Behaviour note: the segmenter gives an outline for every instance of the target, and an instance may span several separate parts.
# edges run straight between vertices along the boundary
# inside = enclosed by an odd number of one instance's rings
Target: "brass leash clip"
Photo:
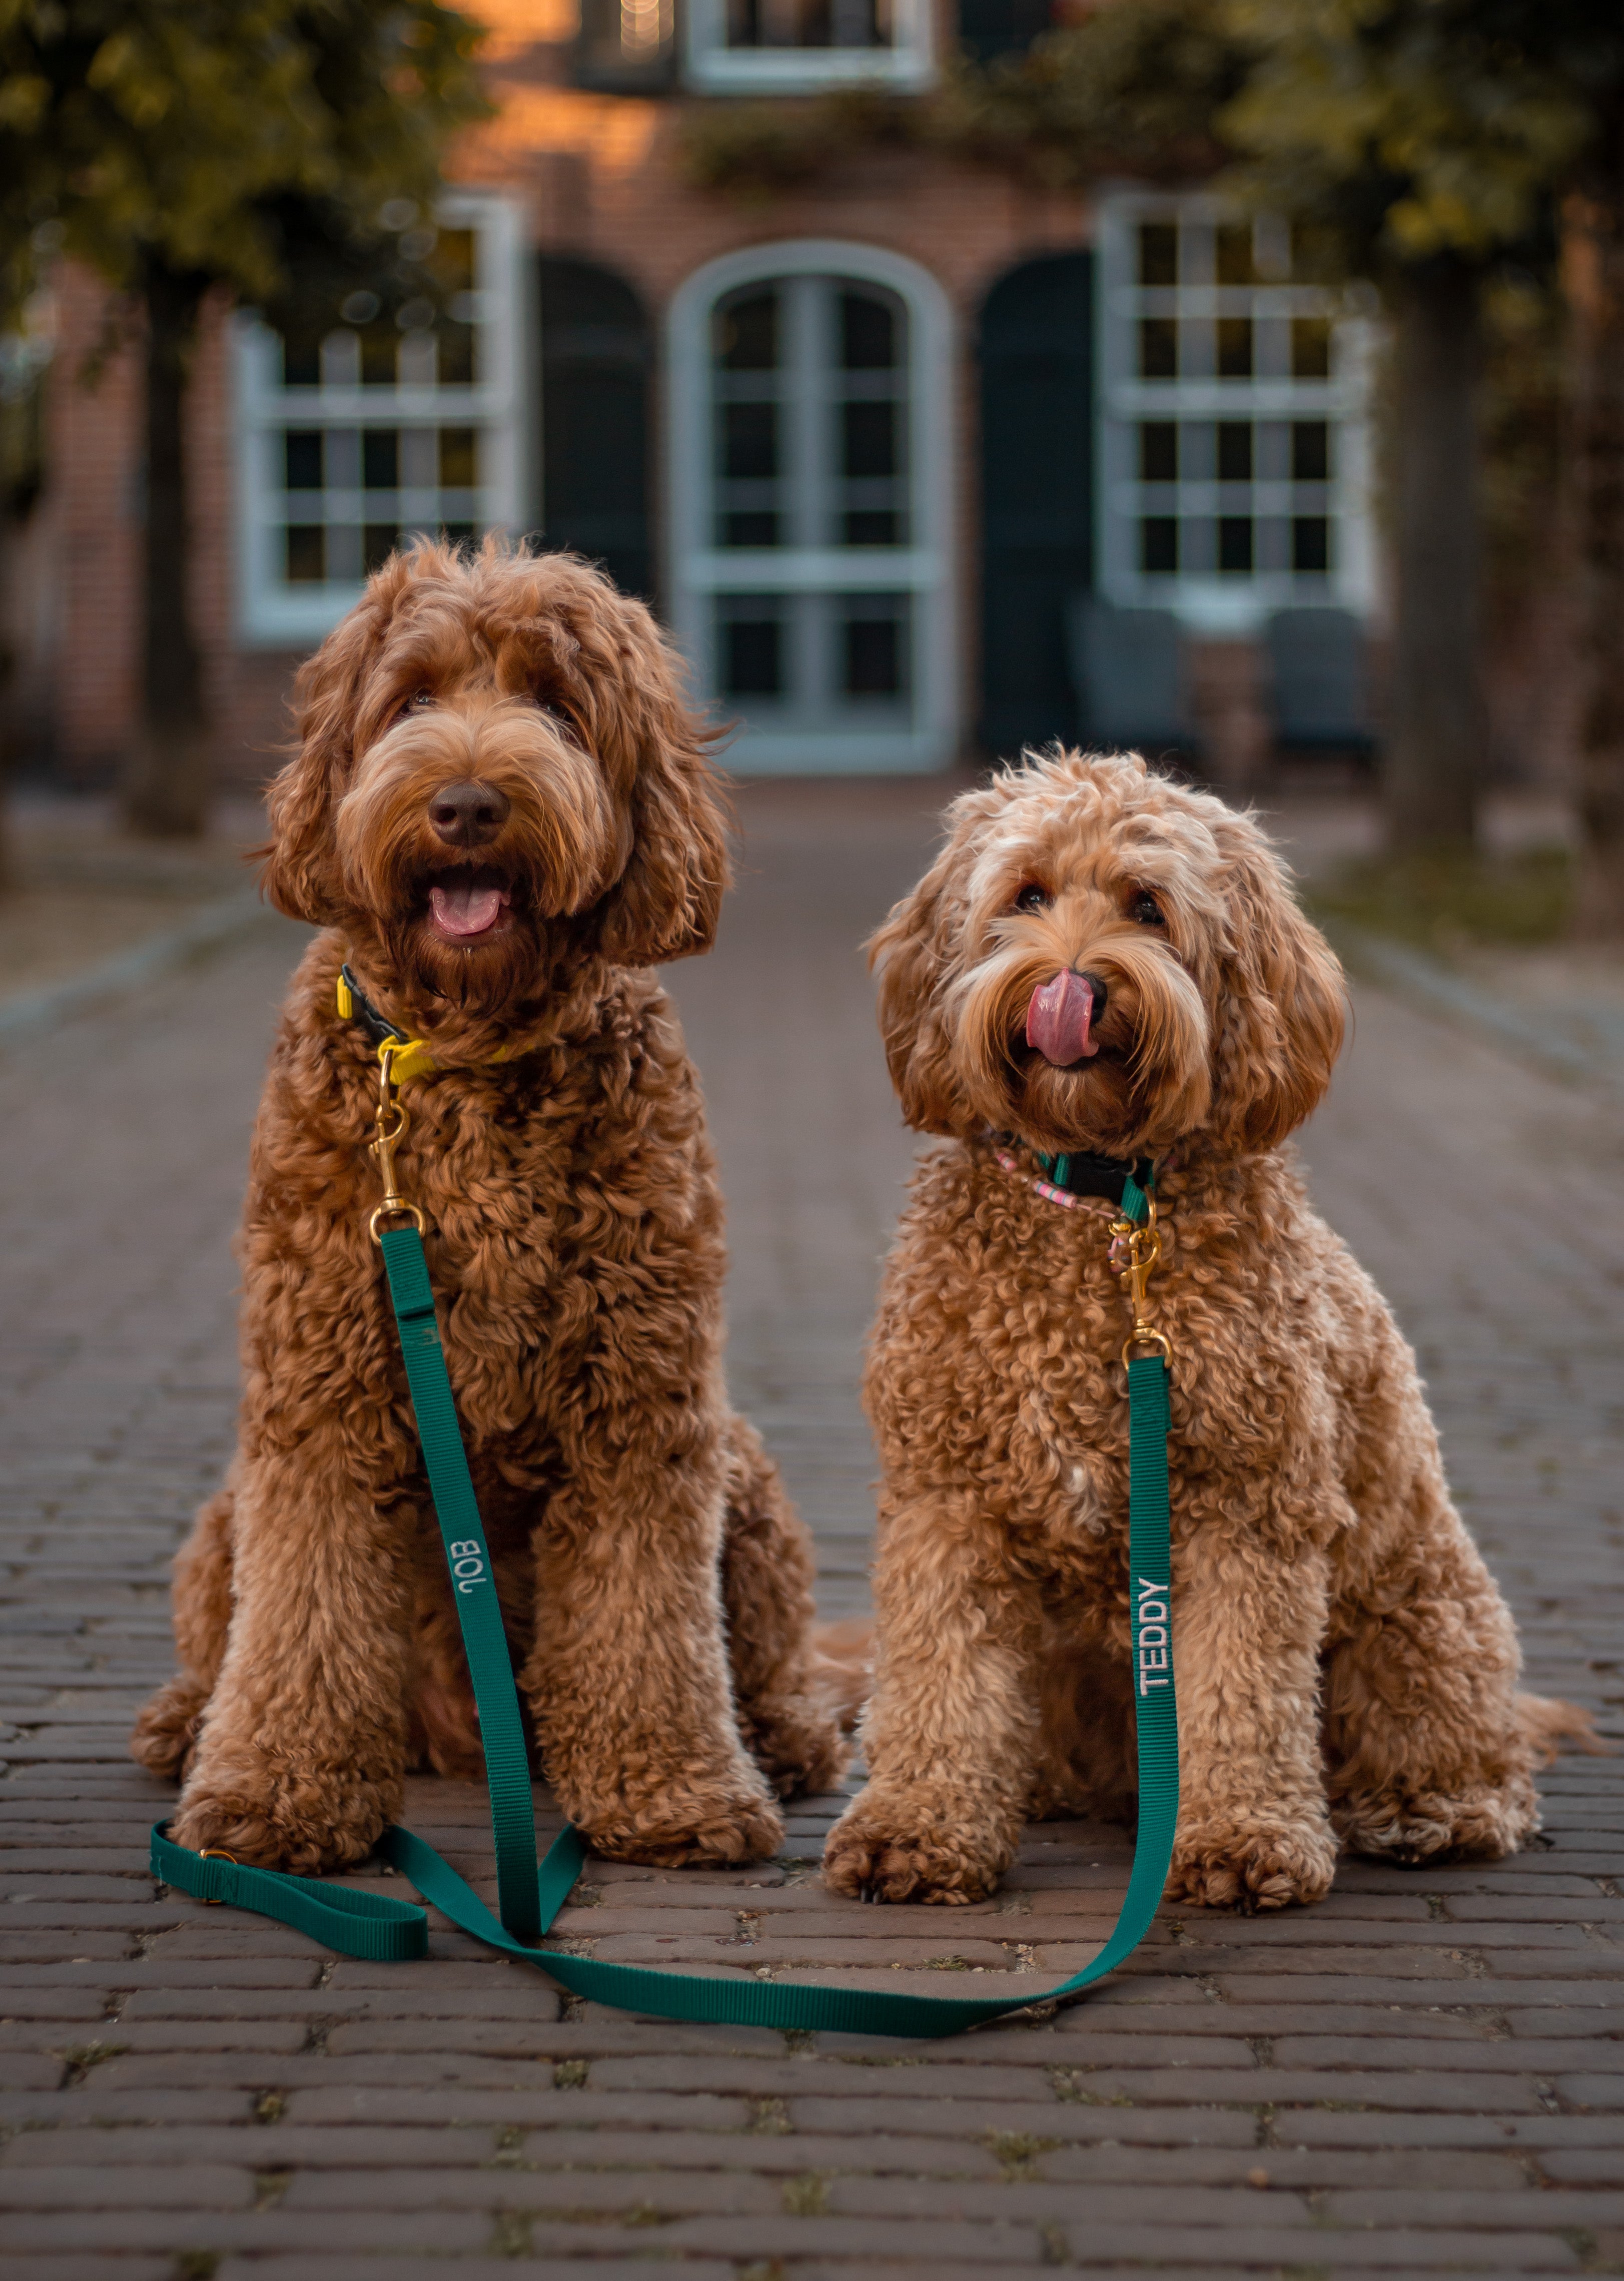
[[[407,1129],[410,1117],[395,1085],[392,1068],[394,1056],[407,1049],[400,1040],[387,1037],[377,1046],[381,1080],[375,1121],[376,1136],[368,1149],[377,1159],[385,1193],[383,1200],[368,1218],[368,1232],[375,1243],[381,1242],[380,1221],[397,1216],[411,1218],[420,1235],[426,1233],[426,1220],[421,1209],[401,1195],[397,1185],[395,1154]]]
[[[201,1850],[198,1856],[200,1860],[216,1859],[224,1860],[234,1866],[239,1866],[235,1854],[224,1849],[205,1849]],[[224,1906],[223,1901],[205,1896],[201,1898],[205,1906]]]
[[[1172,1353],[1170,1339],[1147,1318],[1148,1280],[1161,1259],[1163,1248],[1154,1194],[1147,1196],[1148,1218],[1142,1224],[1122,1218],[1112,1223],[1112,1264],[1117,1272],[1125,1275],[1133,1318],[1133,1329],[1122,1349],[1122,1362],[1127,1365],[1136,1347],[1157,1348],[1170,1365]]]

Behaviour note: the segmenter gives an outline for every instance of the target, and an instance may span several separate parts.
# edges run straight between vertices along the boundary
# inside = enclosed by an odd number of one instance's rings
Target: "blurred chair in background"
[[[1369,699],[1365,634],[1359,619],[1350,612],[1328,606],[1278,610],[1267,621],[1266,641],[1272,683],[1272,705],[1277,745],[1287,747],[1335,748],[1369,754],[1375,743]]]
[[[1067,611],[1068,655],[1078,702],[1080,742],[1088,748],[1140,750],[1151,759],[1171,749],[1194,755],[1201,744],[1189,707],[1181,631],[1172,612],[1152,608],[1118,608],[1092,595],[1073,595]]]

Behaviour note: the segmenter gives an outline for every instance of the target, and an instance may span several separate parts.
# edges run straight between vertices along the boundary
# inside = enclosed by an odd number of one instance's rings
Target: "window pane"
[[[360,380],[364,387],[395,387],[398,383],[398,335],[391,322],[378,322],[360,330]]]
[[[370,490],[394,490],[398,488],[399,476],[398,435],[397,430],[368,429],[362,433],[362,487]]]
[[[722,519],[722,544],[730,547],[772,547],[779,545],[779,526],[777,514],[766,510],[747,510],[726,513]]]
[[[1168,318],[1145,318],[1139,321],[1139,371],[1141,377],[1148,379],[1176,378],[1179,375],[1177,321]]]
[[[1253,373],[1253,325],[1250,318],[1222,317],[1217,321],[1217,368],[1219,378],[1250,378]]]
[[[442,428],[438,432],[438,483],[445,488],[472,488],[479,483],[479,431],[470,427]]]
[[[904,543],[901,518],[893,510],[862,509],[848,511],[842,519],[842,543],[854,546],[890,546]]]
[[[1300,482],[1319,482],[1329,480],[1329,423],[1320,421],[1294,422],[1291,430],[1291,478]]]
[[[318,386],[321,381],[321,336],[313,329],[282,336],[283,386]]]
[[[887,0],[727,0],[727,45],[731,49],[867,48],[891,43],[891,10]]]
[[[845,290],[840,296],[841,365],[844,370],[889,370],[897,365],[900,328],[892,305],[875,297]]]
[[[284,438],[285,469],[284,486],[287,490],[320,489],[323,487],[323,434],[318,430],[287,430]]]
[[[1228,575],[1249,575],[1253,568],[1253,526],[1250,517],[1220,517],[1218,523],[1218,566],[1219,573]]]
[[[776,697],[783,692],[782,625],[774,604],[757,605],[758,615],[732,615],[750,608],[748,604],[735,603],[720,627],[722,681],[725,695],[739,697],[757,696]]]
[[[1178,428],[1175,422],[1141,422],[1139,430],[1140,479],[1148,482],[1172,482],[1178,480],[1179,469]]]
[[[437,380],[440,386],[471,386],[476,379],[475,329],[470,323],[443,320],[435,329],[437,360]]]
[[[1330,373],[1330,326],[1327,320],[1321,318],[1293,318],[1291,330],[1292,350],[1292,375],[1295,380],[1328,379]]]
[[[439,229],[427,266],[447,297],[473,289],[476,280],[476,251],[475,233],[472,228]]]
[[[773,477],[777,472],[777,406],[770,402],[727,403],[721,406],[722,447],[722,472],[729,479],[762,479]]]
[[[1256,282],[1257,274],[1254,263],[1252,225],[1246,223],[1219,225],[1214,235],[1215,274],[1218,284],[1232,286],[1246,285]]]
[[[399,544],[400,533],[397,524],[367,524],[363,527],[362,538],[363,572],[367,575],[380,568]]]
[[[290,526],[285,531],[285,577],[288,584],[321,583],[326,576],[325,531],[321,526]]]
[[[885,595],[847,598],[842,605],[843,692],[849,698],[897,697],[906,693],[908,679],[907,664],[908,603],[904,596]]]
[[[1145,575],[1173,575],[1179,570],[1179,524],[1174,517],[1145,517],[1140,522],[1140,568]]]
[[[1250,482],[1253,475],[1253,431],[1249,422],[1224,421],[1218,424],[1218,477],[1220,482]]]
[[[719,366],[731,372],[774,370],[778,363],[778,297],[776,290],[753,293],[727,304],[717,313],[715,329],[715,354]]]
[[[897,472],[896,406],[891,400],[848,402],[842,406],[842,474],[852,478],[890,477]]]
[[[1292,522],[1292,569],[1296,573],[1312,575],[1327,573],[1330,566],[1329,522],[1327,518],[1322,517],[1295,517]]]
[[[1176,223],[1142,223],[1138,229],[1138,282],[1144,286],[1172,286],[1178,282],[1178,230]]]

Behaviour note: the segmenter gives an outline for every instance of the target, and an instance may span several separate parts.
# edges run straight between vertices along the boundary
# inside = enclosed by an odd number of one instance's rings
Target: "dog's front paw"
[[[178,1674],[158,1690],[139,1713],[128,1744],[132,1757],[161,1780],[174,1781],[182,1778],[194,1751],[200,1718],[208,1698],[208,1689],[201,1681]]]
[[[1238,1908],[1247,1913],[1320,1900],[1332,1886],[1337,1853],[1336,1840],[1328,1828],[1310,1824],[1304,1827],[1230,1829],[1209,1824],[1179,1833],[1166,1887],[1166,1897],[1204,1906]]]
[[[1013,1856],[1014,1844],[1001,1833],[978,1829],[974,1813],[962,1806],[958,1812],[907,1792],[877,1795],[872,1784],[849,1808],[830,1834],[824,1854],[823,1876],[831,1891],[861,1900],[961,1906],[989,1897]]]
[[[683,1790],[666,1790],[656,1798],[633,1804],[623,1799],[611,1801],[601,1810],[573,1817],[598,1855],[613,1860],[664,1868],[696,1865],[731,1866],[769,1858],[783,1846],[784,1822],[762,1788],[720,1781],[713,1785],[696,1783]]]
[[[401,1803],[399,1783],[380,1784],[345,1773],[306,1773],[298,1780],[244,1779],[239,1769],[214,1777],[204,1771],[189,1787],[168,1834],[175,1843],[197,1851],[223,1851],[241,1864],[303,1874],[352,1867],[368,1858],[386,1824],[398,1817]]]

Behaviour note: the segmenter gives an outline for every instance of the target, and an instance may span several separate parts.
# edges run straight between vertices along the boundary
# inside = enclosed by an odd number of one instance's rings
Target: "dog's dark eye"
[[[426,689],[419,689],[404,700],[398,708],[396,719],[403,719],[414,713],[432,707],[435,701],[432,692]]]
[[[1030,882],[1020,887],[1014,899],[1014,909],[1024,911],[1037,911],[1048,908],[1052,900],[1049,893],[1040,883]]]
[[[1139,923],[1148,925],[1161,925],[1164,924],[1164,915],[1155,895],[1142,891],[1135,895],[1131,903],[1129,915]]]

